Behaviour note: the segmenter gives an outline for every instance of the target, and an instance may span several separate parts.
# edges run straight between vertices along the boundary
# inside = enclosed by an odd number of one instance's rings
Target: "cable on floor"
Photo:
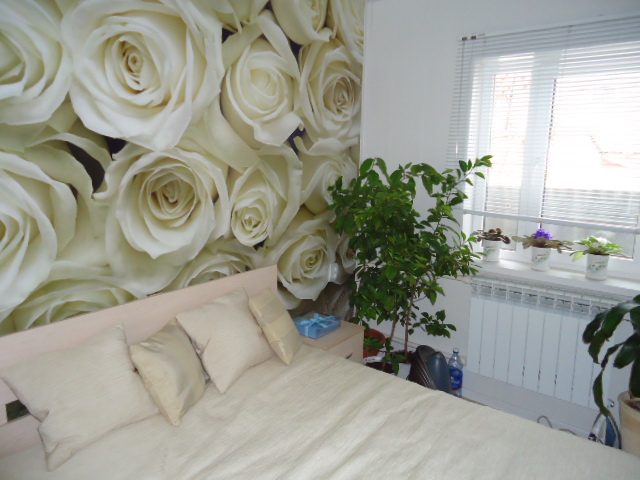
[[[542,415],[537,419],[537,423],[542,424],[542,420],[546,421],[548,427],[554,429],[554,428],[551,422],[547,416],[543,415]],[[563,428],[557,430],[561,431],[566,432],[571,434],[575,436],[579,436],[577,434],[569,429]]]

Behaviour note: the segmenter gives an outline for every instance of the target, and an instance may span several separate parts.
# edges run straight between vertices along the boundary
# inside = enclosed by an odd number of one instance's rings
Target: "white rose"
[[[97,170],[107,168],[112,161],[104,138],[87,130],[78,119],[66,132],[58,133],[52,128],[46,128],[24,151],[23,156],[43,171],[49,178],[73,187],[77,205],[74,219],[75,227],[71,240],[60,248],[56,258],[60,260],[65,259],[88,265],[103,266],[107,264],[104,242],[104,234],[106,210],[94,200],[94,184],[86,169],[72,154],[70,146],[77,147],[76,152],[97,162],[92,168],[97,176],[101,173]]]
[[[344,44],[349,54],[359,66],[361,72],[364,58],[364,34],[365,0],[330,0],[328,20],[327,23],[335,31],[337,36]]]
[[[343,179],[343,185],[347,185],[357,176],[357,167],[355,161],[350,157],[349,150],[336,140],[332,139],[322,139],[308,148],[300,137],[296,137],[294,141],[299,150],[298,155],[303,164],[302,187],[302,196],[301,200],[312,213],[317,214],[326,210],[333,201],[330,189],[341,176]]]
[[[224,23],[225,27],[231,30],[236,31],[242,30],[242,23],[252,23],[268,2],[268,0],[218,0],[210,7],[216,12],[218,16]]]
[[[110,269],[106,268],[92,267],[72,262],[56,262],[53,266],[50,277],[19,306],[12,313],[5,321],[14,327],[18,331],[59,321],[69,317],[96,311],[129,302],[143,296],[140,292],[134,292],[123,287],[118,279],[114,277]]]
[[[224,48],[225,64],[230,64],[222,88],[221,102],[224,115],[239,135],[252,147],[258,148],[263,144],[278,146],[283,144],[288,138],[301,124],[301,120],[294,111],[294,98],[299,82],[298,64],[286,37],[269,12],[264,12],[257,19],[255,23],[248,26],[225,42]]]
[[[32,124],[46,121],[63,101],[67,95],[71,81],[71,60],[61,41],[60,25],[61,15],[54,3],[48,0],[13,0],[0,3],[0,57],[2,75],[0,77],[0,122],[12,125]]]
[[[186,264],[178,275],[163,291],[170,291],[206,282],[244,272],[254,268],[255,249],[245,246],[234,239],[225,240],[219,239],[207,245],[193,260]]]
[[[207,242],[225,234],[229,227],[229,201],[226,184],[227,166],[206,158],[198,153],[185,151],[177,148],[164,152],[153,152],[130,144],[114,156],[115,160],[106,172],[107,191],[95,195],[109,206],[106,230],[106,249],[112,266],[117,275],[126,278],[130,287],[149,293],[162,289],[174,278],[185,263],[194,258]]]
[[[29,142],[21,145],[13,152],[0,152],[0,232],[4,232],[0,241],[0,320],[8,315],[14,307],[21,303],[31,291],[48,277],[53,260],[72,257],[76,261],[94,265],[104,265],[106,261],[104,250],[104,214],[94,202],[92,181],[82,164],[71,155],[69,144],[77,147],[105,166],[111,161],[103,139],[87,131],[74,116],[76,123],[68,127],[69,120],[42,124],[35,131],[29,126],[23,127],[31,132],[28,136]],[[59,133],[57,129],[65,125],[69,132]],[[0,331],[4,330],[0,321]]]
[[[276,242],[266,242],[264,249],[260,252],[263,256],[262,265],[278,264],[278,279],[283,288],[279,291],[288,309],[296,308],[303,299],[316,300],[319,295],[328,283],[330,265],[334,263],[336,247],[336,235],[329,222],[331,217],[330,211],[315,217],[303,207],[298,213],[283,236]]]
[[[361,81],[356,72],[356,64],[350,59],[344,46],[338,40],[334,39],[328,42],[315,42],[302,47],[300,54],[301,74],[299,97],[299,103],[306,132],[313,142],[323,138],[333,138],[350,147],[358,143],[360,128]]]
[[[186,150],[199,152],[206,157],[213,157],[237,171],[243,171],[255,165],[261,161],[257,152],[247,145],[244,140],[240,138],[224,117],[220,109],[219,100],[215,100],[210,106],[200,120],[189,127],[177,146]]]
[[[166,0],[166,4],[137,0],[118,0],[107,2],[100,0],[85,0],[65,13],[62,23],[63,38],[72,55],[74,67],[74,79],[70,89],[71,100],[77,113],[88,128],[106,136],[126,139],[155,150],[164,150],[175,146],[192,120],[197,120],[218,94],[220,82],[224,73],[221,49],[221,24],[213,14],[205,9],[198,9],[194,2],[172,2]]]
[[[340,270],[338,277],[339,279],[338,283],[343,283],[347,276],[351,275],[355,271],[356,265],[355,253],[349,246],[350,237],[343,235],[339,237],[336,253]]]
[[[230,175],[232,214],[231,212],[231,230],[235,238],[243,245],[254,246],[266,240],[279,238],[297,213],[300,205],[300,183],[302,175],[302,164],[291,147],[266,147],[260,150],[261,162],[241,174],[233,171]]]
[[[59,251],[63,250],[71,241],[74,236],[77,210],[77,203],[69,186],[49,177],[36,165],[15,154],[0,151],[0,233],[0,314],[0,319],[5,318],[15,306],[19,305],[49,274],[52,265]]]
[[[282,28],[289,38],[300,45],[304,45],[316,41],[328,41],[331,35],[331,30],[325,27],[325,21],[327,14],[327,8],[328,0],[271,0],[271,4],[275,15]]]

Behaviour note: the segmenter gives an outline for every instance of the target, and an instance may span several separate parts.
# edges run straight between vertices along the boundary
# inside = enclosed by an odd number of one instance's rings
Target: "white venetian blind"
[[[492,36],[482,35],[462,39],[459,43],[451,137],[448,158],[452,166],[459,160],[492,154],[494,166],[488,171],[486,181],[477,181],[464,208],[466,213],[487,217],[585,229],[589,232],[617,232],[635,237],[640,230],[640,17],[636,17]]]

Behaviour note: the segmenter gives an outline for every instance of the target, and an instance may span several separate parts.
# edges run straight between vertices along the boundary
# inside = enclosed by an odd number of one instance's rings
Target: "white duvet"
[[[640,459],[624,453],[543,426],[410,383],[308,347],[304,346],[289,367],[275,357],[249,370],[223,395],[210,384],[204,397],[186,414],[180,427],[173,427],[159,415],[115,431],[82,451],[53,472],[46,472],[42,449],[37,448],[0,460],[0,479],[21,480],[60,479],[105,480],[287,479],[296,480],[327,479],[506,479],[582,479],[640,480]]]

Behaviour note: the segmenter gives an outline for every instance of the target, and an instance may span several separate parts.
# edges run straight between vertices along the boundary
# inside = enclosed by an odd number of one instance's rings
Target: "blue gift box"
[[[316,313],[309,313],[295,318],[294,322],[298,330],[301,335],[316,339],[328,334],[340,328],[341,324],[339,319],[333,315],[327,315]]]

